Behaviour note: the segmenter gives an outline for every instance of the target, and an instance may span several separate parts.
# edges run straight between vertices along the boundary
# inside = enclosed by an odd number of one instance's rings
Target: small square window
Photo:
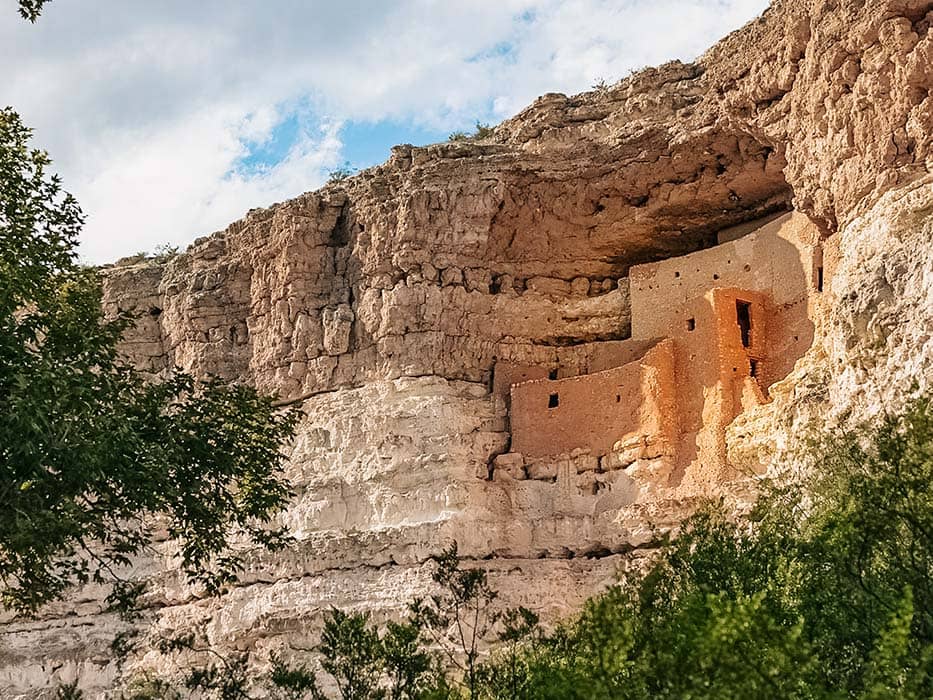
[[[695,318],[688,318],[686,321],[686,330],[689,332],[694,332],[696,325]]]
[[[558,369],[555,368],[550,370],[548,375],[550,380],[554,380],[558,379]]]
[[[553,393],[549,395],[548,408],[555,408],[559,406],[559,393]]]

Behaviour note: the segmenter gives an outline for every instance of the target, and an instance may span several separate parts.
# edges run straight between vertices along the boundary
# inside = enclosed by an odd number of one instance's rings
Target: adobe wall
[[[587,343],[564,348],[555,348],[550,361],[546,363],[534,363],[498,360],[494,366],[492,392],[495,397],[503,401],[508,401],[512,385],[536,379],[547,379],[553,371],[559,379],[598,372],[620,366],[641,358],[656,343],[656,339],[640,340],[627,339],[619,341],[603,341]]]
[[[643,339],[678,335],[689,316],[688,303],[705,295],[707,291],[716,287],[746,289],[767,294],[774,305],[788,315],[789,327],[801,325],[807,314],[808,297],[817,291],[817,260],[820,256],[820,231],[806,216],[792,211],[742,238],[684,256],[632,267],[630,271],[630,290],[632,310],[632,338]],[[812,337],[812,326],[807,337],[803,327],[794,347],[787,347],[788,351],[800,350],[798,356],[809,347]]]
[[[512,451],[531,457],[570,453],[577,449],[587,449],[593,455],[600,456],[609,453],[618,441],[640,436],[650,444],[666,441],[676,434],[676,409],[674,405],[674,355],[672,341],[662,341],[649,350],[640,360],[617,367],[580,376],[556,380],[538,379],[511,386],[511,401]]]
[[[819,231],[806,216],[790,212],[768,223],[748,235],[696,253],[630,269],[633,338],[670,337],[674,342],[674,365],[677,378],[676,395],[680,429],[672,486],[686,480],[694,486],[713,485],[728,476],[724,436],[727,425],[743,410],[767,400],[767,389],[790,373],[795,362],[811,346],[814,330],[813,318],[822,255]],[[734,305],[737,297],[752,303],[751,348],[743,348]],[[757,360],[757,378],[750,378],[750,359]]]
[[[723,388],[723,400],[717,420],[708,422],[722,426],[721,438],[724,442],[725,428],[739,413],[767,402],[765,376],[769,373],[770,353],[770,338],[773,332],[773,310],[766,295],[742,289],[729,288],[712,290],[712,303],[718,326],[718,354],[720,365],[720,381]],[[749,311],[749,325],[747,338],[743,339],[743,333],[737,322],[737,303],[747,304]]]
[[[653,363],[651,351],[639,362],[631,362],[662,338],[669,357],[669,379],[662,391],[670,393],[664,418],[673,457],[672,486],[686,480],[711,486],[726,477],[725,430],[740,412],[768,401],[768,388],[788,375],[796,361],[812,343],[814,328],[811,318],[819,289],[823,260],[819,230],[804,216],[793,212],[773,218],[742,238],[730,239],[734,232],[723,235],[721,245],[688,255],[630,268],[632,338],[626,341],[587,344],[567,349],[549,366],[501,362],[497,363],[493,391],[505,401],[511,384],[511,451],[531,457],[565,454],[580,448],[605,456],[621,438],[661,429],[644,423],[661,417],[652,415],[652,389],[645,391],[638,368]],[[747,304],[748,323],[746,348],[739,323],[737,301]],[[558,405],[548,407],[552,394],[557,396]]]

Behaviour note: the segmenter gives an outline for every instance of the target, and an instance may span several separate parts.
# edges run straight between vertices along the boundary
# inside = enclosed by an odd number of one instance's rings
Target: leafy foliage
[[[18,0],[19,12],[22,18],[34,23],[39,17],[44,5],[52,0]]]
[[[933,412],[929,401],[921,398],[899,416],[886,418],[879,427],[832,435],[808,447],[812,477],[794,486],[769,485],[750,519],[731,520],[720,503],[710,503],[690,517],[652,566],[588,602],[580,616],[545,633],[534,614],[524,609],[502,609],[483,569],[464,566],[454,545],[436,558],[437,594],[411,603],[411,618],[377,631],[364,614],[333,611],[327,616],[321,648],[321,666],[337,687],[340,698],[466,699],[745,700],[749,698],[817,700],[917,700],[933,697],[933,599],[930,594],[933,514]],[[270,685],[292,700],[328,698],[312,671],[276,661]]]
[[[933,598],[929,595],[933,573],[933,499],[933,414],[928,399],[912,404],[902,416],[886,418],[878,428],[837,434],[810,447],[812,479],[796,487],[770,487],[750,522],[731,522],[715,503],[695,514],[651,570],[589,602],[581,618],[524,648],[520,665],[524,670],[521,693],[499,697],[546,698],[914,698],[933,697]]]
[[[496,130],[488,124],[477,121],[473,133],[467,133],[459,130],[454,132],[449,135],[448,140],[452,142],[460,142],[486,139],[492,137]]]
[[[352,167],[349,161],[346,161],[342,167],[333,169],[328,173],[327,182],[332,184],[341,182],[356,174],[356,169]]]
[[[157,384],[122,362],[116,346],[132,318],[125,314],[109,319],[102,309],[99,275],[77,263],[75,245],[84,218],[74,198],[62,192],[58,177],[47,175],[48,155],[28,146],[30,132],[11,109],[0,111],[0,501],[0,593],[3,606],[29,614],[76,582],[115,583],[110,601],[125,609],[141,591],[140,584],[122,580],[119,572],[147,547],[157,526],[177,538],[182,570],[211,593],[234,580],[241,561],[232,544],[282,546],[284,533],[267,525],[289,497],[289,489],[281,474],[281,443],[292,435],[299,413],[278,411],[269,399],[250,389],[213,379],[202,383],[181,372]]]

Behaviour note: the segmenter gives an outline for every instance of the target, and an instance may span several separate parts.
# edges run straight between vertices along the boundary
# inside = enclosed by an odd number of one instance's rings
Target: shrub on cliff
[[[413,601],[411,619],[379,632],[364,615],[333,612],[326,621],[320,664],[344,698],[482,699],[745,700],[750,698],[826,700],[857,698],[861,700],[919,700],[933,697],[933,419],[930,401],[922,398],[876,428],[834,434],[807,448],[811,477],[792,486],[766,488],[751,519],[733,520],[714,502],[689,518],[652,567],[589,601],[580,617],[545,633],[531,612],[502,610],[482,568],[463,567],[454,548],[438,556],[435,577],[439,592],[429,600]],[[325,698],[314,672],[277,661],[271,678],[243,677],[241,697],[265,697],[270,688],[282,698]],[[499,641],[492,654],[481,653],[480,642]]]
[[[58,177],[48,174],[49,156],[29,146],[30,132],[11,109],[0,110],[0,503],[0,594],[3,606],[29,614],[73,584],[91,581],[114,584],[111,602],[126,605],[140,589],[139,583],[123,580],[122,570],[149,545],[157,527],[176,539],[181,569],[210,592],[234,579],[240,561],[231,543],[274,546],[282,543],[282,532],[268,528],[268,521],[285,503],[290,492],[281,474],[281,443],[292,434],[298,413],[279,411],[255,390],[214,380],[199,382],[180,371],[162,383],[148,380],[121,360],[116,345],[132,319],[126,315],[107,319],[101,306],[100,280],[96,271],[78,264],[75,242],[84,218],[74,198],[62,192]]]
[[[581,617],[525,651],[526,693],[507,697],[542,698],[849,698],[933,698],[933,414],[929,400],[920,399],[899,416],[886,418],[878,428],[836,434],[809,448],[812,477],[795,487],[772,488],[764,494],[751,522],[732,522],[714,505],[692,516],[661,559],[646,573],[589,602]]]

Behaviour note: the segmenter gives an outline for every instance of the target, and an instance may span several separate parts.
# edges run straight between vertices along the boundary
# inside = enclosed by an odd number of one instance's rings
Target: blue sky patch
[[[341,130],[340,138],[343,143],[342,158],[349,163],[351,167],[361,169],[384,162],[389,157],[391,146],[405,143],[421,146],[448,140],[449,132],[421,126],[415,124],[392,120],[382,120],[374,122],[347,122]]]
[[[297,111],[288,116],[273,129],[268,139],[262,142],[248,142],[243,144],[247,149],[247,154],[238,160],[234,165],[234,169],[245,174],[255,174],[270,169],[278,164],[286,158],[289,152],[298,140],[302,132],[307,126]]]
[[[476,63],[488,60],[500,60],[507,64],[514,64],[517,60],[517,48],[512,42],[506,41],[502,41],[465,59],[467,63]]]
[[[340,130],[339,137],[342,144],[339,168],[346,166],[354,169],[361,169],[382,163],[388,159],[392,146],[405,143],[420,146],[446,141],[451,132],[398,120],[380,120],[375,122],[359,121],[346,121]],[[272,131],[268,138],[261,142],[243,142],[247,152],[234,164],[232,171],[249,177],[270,170],[287,158],[291,150],[304,134],[321,130],[321,122],[307,113],[293,112],[280,122]],[[465,131],[472,131],[473,124],[460,127]]]

